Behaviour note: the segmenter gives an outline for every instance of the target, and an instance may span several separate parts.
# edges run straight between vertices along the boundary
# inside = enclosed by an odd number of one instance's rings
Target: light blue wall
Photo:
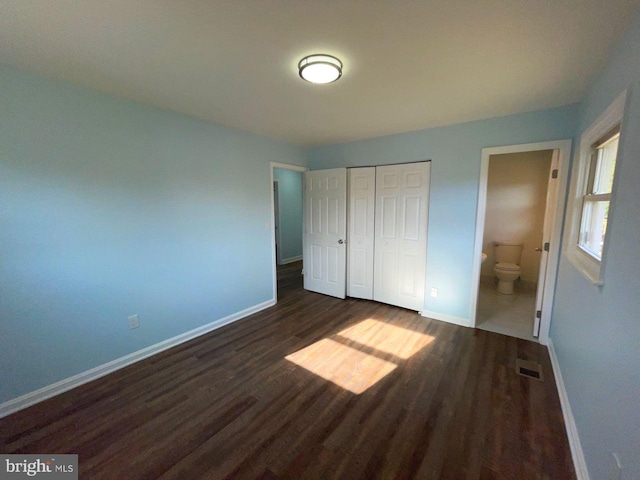
[[[565,107],[502,117],[359,141],[316,148],[310,152],[309,162],[312,170],[345,166],[350,167],[432,160],[427,261],[426,291],[435,286],[439,291],[438,299],[426,296],[425,310],[466,320],[470,319],[473,256],[477,202],[482,148],[573,138],[578,110],[577,104]]]
[[[579,133],[588,128],[625,88],[628,92],[626,115],[622,128],[612,214],[607,227],[608,245],[603,287],[599,289],[593,286],[562,256],[560,265],[551,333],[592,480],[608,478],[608,470],[613,464],[611,452],[620,453],[626,479],[640,479],[640,198],[640,16],[614,49],[609,65],[593,86],[580,114]]]
[[[282,261],[302,256],[302,228],[303,224],[302,181],[302,172],[284,169],[274,168],[274,180],[278,181],[279,194],[280,232],[280,253]]]
[[[270,161],[305,165],[306,153],[297,147],[61,83],[0,67],[0,403],[273,298],[272,246],[270,224]],[[142,327],[129,331],[126,317],[138,313]]]
[[[272,298],[269,161],[305,165],[307,153],[295,147],[124,100],[0,67],[0,403]],[[439,287],[439,298],[427,297],[426,310],[468,319],[481,148],[568,138],[588,127],[623,89],[628,88],[629,99],[621,146],[613,217],[608,225],[610,238],[604,288],[594,289],[562,256],[551,332],[592,479],[606,478],[612,452],[620,453],[627,478],[640,478],[640,373],[640,220],[640,160],[640,17],[614,50],[611,63],[594,85],[582,108],[572,106],[311,149],[308,162],[313,169],[432,160],[427,287]],[[142,327],[129,331],[126,316],[139,313]]]

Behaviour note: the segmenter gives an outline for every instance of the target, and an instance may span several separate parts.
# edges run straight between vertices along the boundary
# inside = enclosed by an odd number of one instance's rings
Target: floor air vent
[[[542,370],[540,364],[520,359],[516,359],[516,373],[520,375],[542,381],[543,379]]]

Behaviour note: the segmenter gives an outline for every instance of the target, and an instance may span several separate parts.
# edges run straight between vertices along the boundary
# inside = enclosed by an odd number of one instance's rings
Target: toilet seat
[[[516,264],[512,263],[503,262],[499,262],[495,264],[495,269],[507,272],[519,272],[520,270],[520,266]]]

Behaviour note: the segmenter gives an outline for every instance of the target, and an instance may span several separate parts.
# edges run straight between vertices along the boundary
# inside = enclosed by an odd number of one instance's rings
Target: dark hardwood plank
[[[301,261],[278,268],[279,301],[276,306],[0,420],[0,444],[2,453],[79,453],[81,478],[103,479],[354,479],[571,479],[575,477],[550,361],[545,348],[534,343],[430,320],[406,310],[358,299],[339,300],[302,290]],[[529,379],[515,374],[516,357],[542,364],[544,382]],[[349,390],[368,380],[366,364],[392,365],[392,371],[360,393]],[[333,380],[329,381],[286,358],[294,359]]]

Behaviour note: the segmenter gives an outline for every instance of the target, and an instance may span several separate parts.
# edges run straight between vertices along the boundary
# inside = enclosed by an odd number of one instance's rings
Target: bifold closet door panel
[[[304,172],[304,215],[303,254],[304,288],[308,290],[345,299],[346,284],[346,168]]]
[[[376,174],[376,198],[374,252],[374,300],[418,311],[424,309],[428,209],[430,174],[430,162],[422,162],[413,164],[393,165],[377,167]]]
[[[349,199],[348,218],[348,251],[347,274],[347,295],[351,297],[373,300],[374,266],[374,231],[375,209],[375,184],[376,170],[374,166],[348,169],[348,195]]]

